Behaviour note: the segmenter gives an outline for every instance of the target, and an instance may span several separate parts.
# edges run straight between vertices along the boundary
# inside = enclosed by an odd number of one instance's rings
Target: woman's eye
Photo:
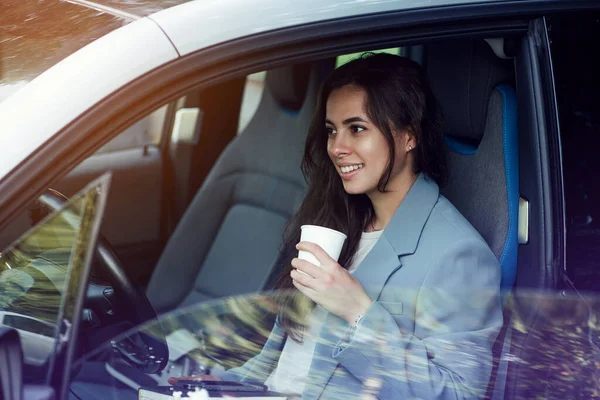
[[[356,125],[352,125],[350,128],[351,132],[356,133],[358,133],[367,129],[361,126]]]
[[[328,136],[332,136],[336,134],[336,133],[335,129],[334,129],[330,127],[326,127],[326,131]]]

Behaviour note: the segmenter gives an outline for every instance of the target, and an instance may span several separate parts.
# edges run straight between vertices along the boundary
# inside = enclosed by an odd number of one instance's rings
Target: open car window
[[[52,211],[30,230],[3,252],[0,258],[0,324],[14,329],[18,332],[23,350],[25,369],[23,374],[25,383],[47,383],[56,379],[56,374],[67,369],[70,356],[73,334],[78,326],[91,256],[94,248],[110,178],[107,174],[93,182],[65,203],[59,201],[51,204],[45,194],[38,201],[38,205],[43,204]],[[33,208],[32,214],[40,210]]]

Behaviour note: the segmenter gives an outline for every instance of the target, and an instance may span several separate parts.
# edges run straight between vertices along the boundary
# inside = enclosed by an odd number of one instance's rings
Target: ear
[[[417,146],[418,145],[416,136],[413,131],[407,130],[406,129],[401,136],[401,149],[405,152],[409,152],[414,150]]]

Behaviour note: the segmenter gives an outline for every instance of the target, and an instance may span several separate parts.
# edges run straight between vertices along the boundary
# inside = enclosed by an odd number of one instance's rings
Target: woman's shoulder
[[[488,286],[494,290],[499,288],[501,277],[501,268],[497,258],[485,240],[481,235],[449,200],[440,195],[424,227],[416,252],[430,262],[430,271],[435,271],[434,275],[436,283],[441,280],[452,281],[469,276],[469,282],[476,278],[480,287]],[[454,263],[450,269],[450,263]]]
[[[433,208],[429,218],[424,227],[423,234],[434,234],[438,241],[444,240],[450,243],[468,240],[479,242],[486,247],[488,247],[487,243],[481,235],[446,197],[440,195],[438,200]]]

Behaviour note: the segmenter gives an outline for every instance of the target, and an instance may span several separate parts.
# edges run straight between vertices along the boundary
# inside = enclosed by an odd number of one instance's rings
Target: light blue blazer
[[[499,263],[483,239],[449,201],[441,195],[435,182],[421,173],[374,247],[354,273],[374,301],[354,331],[349,324],[333,314],[327,314],[314,354],[302,399],[336,399],[359,398],[369,393],[379,399],[446,399],[479,398],[485,394],[492,368],[492,345],[501,327],[503,320],[499,293],[501,274]],[[241,367],[230,370],[225,375],[226,379],[265,381],[274,369],[286,339],[284,330],[276,324],[261,352]]]

